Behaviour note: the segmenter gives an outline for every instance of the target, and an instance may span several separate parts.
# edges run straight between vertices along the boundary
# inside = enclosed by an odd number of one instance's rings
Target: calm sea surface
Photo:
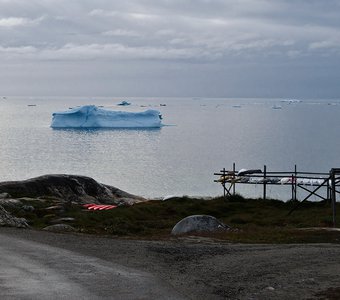
[[[333,167],[340,167],[340,100],[305,100],[297,103],[282,102],[278,99],[217,99],[195,98],[60,98],[9,97],[0,99],[0,181],[21,180],[45,174],[67,173],[90,176],[100,182],[115,186],[132,193],[148,197],[160,197],[168,195],[189,195],[212,196],[223,194],[221,186],[213,182],[214,178],[213,173],[223,168],[231,169],[234,161],[237,169],[246,168],[263,168],[264,163],[269,171],[292,171],[296,163],[299,171],[318,171],[327,172]],[[174,126],[166,126],[160,129],[144,130],[99,129],[89,130],[54,130],[50,128],[52,112],[67,110],[71,106],[93,104],[116,110],[141,111],[148,108],[158,109],[163,116],[163,123]],[[244,195],[256,196],[261,194],[262,187],[243,185],[236,189]],[[283,187],[269,187],[270,196],[285,198]],[[127,100],[133,104],[127,107],[120,107],[115,105],[122,100]],[[272,109],[276,105],[283,109]]]

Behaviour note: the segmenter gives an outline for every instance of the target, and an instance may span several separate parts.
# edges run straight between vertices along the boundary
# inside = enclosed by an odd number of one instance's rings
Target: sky
[[[35,96],[76,96],[173,97],[267,97],[290,98],[340,98],[340,0],[127,0],[0,0],[0,95]]]

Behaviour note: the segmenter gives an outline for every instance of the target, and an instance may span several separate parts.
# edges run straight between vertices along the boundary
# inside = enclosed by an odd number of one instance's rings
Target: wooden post
[[[294,174],[292,174],[291,177],[291,199],[294,200]]]
[[[266,165],[264,165],[264,174],[263,178],[264,176],[263,187],[263,200],[266,200]]]
[[[226,171],[225,173],[225,168],[223,168],[223,178],[222,182],[223,188],[223,193],[224,199],[226,197],[226,193],[225,182],[225,177]]]
[[[331,200],[331,190],[330,192],[331,188],[329,182],[329,180],[327,180],[327,189],[326,194],[327,192],[326,199],[327,197],[327,202],[328,204]]]
[[[331,171],[331,190],[332,208],[332,213],[333,227],[336,227],[336,189],[335,176],[335,172],[333,168]]]
[[[297,198],[297,179],[296,181],[297,173],[297,167],[295,163],[295,167],[294,171],[295,171],[294,177],[295,175],[294,180],[294,199],[296,202]]]
[[[233,188],[233,194],[235,197],[236,189],[236,185],[234,181]],[[235,165],[235,161],[233,164],[233,178],[235,176],[235,172],[236,170]]]

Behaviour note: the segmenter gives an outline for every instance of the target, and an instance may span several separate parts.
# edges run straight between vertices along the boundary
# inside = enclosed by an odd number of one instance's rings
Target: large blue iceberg
[[[94,105],[88,105],[75,108],[62,112],[56,112],[52,114],[52,120],[51,127],[54,128],[158,128],[162,126],[160,112],[156,110],[147,110],[143,112],[133,112],[117,111],[102,109]]]

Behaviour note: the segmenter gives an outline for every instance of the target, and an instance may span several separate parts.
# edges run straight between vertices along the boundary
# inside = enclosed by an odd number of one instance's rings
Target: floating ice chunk
[[[295,99],[283,99],[285,100],[281,100],[281,102],[290,104],[295,103],[301,103],[302,101],[303,100]]]
[[[88,105],[75,108],[62,112],[56,112],[52,114],[52,120],[51,127],[54,128],[158,128],[162,126],[160,112],[156,110],[147,110],[143,112],[128,112],[108,110],[99,108],[94,105]]]
[[[131,103],[128,102],[124,100],[124,101],[121,102],[116,105],[123,106],[127,106],[131,104]]]

